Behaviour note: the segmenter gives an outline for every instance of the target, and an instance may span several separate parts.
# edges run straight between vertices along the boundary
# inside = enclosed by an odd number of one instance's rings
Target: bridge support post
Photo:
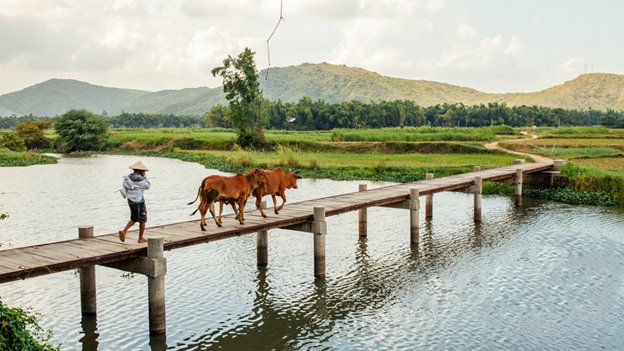
[[[359,228],[359,238],[363,238],[367,237],[367,208],[363,208],[359,210],[359,222],[358,220]],[[359,192],[363,192],[367,191],[367,184],[360,184],[359,187]]]
[[[325,241],[326,231],[325,211],[325,207],[314,207],[314,220],[312,224],[312,230],[314,238],[314,274],[317,279],[325,279],[326,275]]]
[[[474,166],[474,172],[476,172],[481,171],[481,167],[479,166]]]
[[[268,230],[257,231],[257,266],[260,268],[266,268],[268,265]]]
[[[149,312],[149,320],[150,334],[155,335],[165,334],[166,330],[166,315],[165,292],[165,275],[164,272],[161,274],[155,274],[152,276],[148,275],[148,290]],[[164,254],[164,241],[163,237],[158,237],[156,238],[148,238],[148,246],[147,259],[154,261],[165,261]]]
[[[96,273],[94,264],[80,268],[80,280],[81,302],[81,307],[82,315],[97,315],[96,290]],[[94,237],[94,230],[93,226],[81,226],[79,229],[79,238],[81,239]]]
[[[474,197],[474,221],[477,222],[481,222],[481,214],[482,206],[481,208],[482,190],[482,177],[478,176],[475,176],[474,179],[475,186]]]
[[[516,169],[516,175],[514,179],[515,187],[515,206],[518,207],[522,206],[522,190],[523,176],[522,169]]]
[[[433,210],[433,196],[431,193],[430,195],[426,195],[426,201],[425,218],[428,219],[432,218]],[[434,174],[432,173],[427,173],[426,176],[426,180],[430,180],[434,179]]]
[[[419,245],[419,212],[420,206],[419,193],[419,189],[410,189],[410,198],[409,202],[410,216],[410,241],[411,245]]]

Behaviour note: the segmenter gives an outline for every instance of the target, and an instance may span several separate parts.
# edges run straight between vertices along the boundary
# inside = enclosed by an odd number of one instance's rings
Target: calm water
[[[357,212],[327,218],[327,281],[314,281],[312,234],[283,230],[269,231],[269,269],[260,272],[256,267],[255,234],[166,252],[168,271],[166,278],[167,337],[150,340],[148,329],[147,282],[145,276],[124,277],[121,271],[97,266],[98,319],[82,320],[80,311],[79,276],[70,271],[0,285],[1,300],[11,306],[30,307],[42,314],[42,326],[53,329],[55,339],[64,342],[63,350],[203,350],[207,349],[248,350],[519,349],[559,350],[624,349],[624,213],[622,209],[576,206],[525,199],[523,209],[515,209],[508,197],[483,196],[483,224],[472,223],[472,195],[456,193],[435,194],[433,221],[425,221],[421,212],[421,242],[419,248],[409,247],[409,212],[382,208],[369,208],[369,239],[358,239]],[[128,166],[139,159],[133,156],[98,156],[86,158],[62,158],[59,164],[0,169],[0,202],[11,217],[0,223],[1,249],[76,238],[79,225],[94,225],[97,235],[118,231],[128,220],[129,210],[117,191]],[[150,170],[152,188],[146,195],[150,226],[188,220],[193,209],[185,203],[195,198],[200,179],[219,172],[176,160],[141,157]],[[298,189],[286,192],[290,202],[355,191],[360,183],[367,183],[371,189],[388,183],[341,182],[303,179]]]

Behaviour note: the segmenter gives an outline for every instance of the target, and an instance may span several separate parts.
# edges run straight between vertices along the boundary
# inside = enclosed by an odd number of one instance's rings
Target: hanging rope
[[[276,26],[274,30],[271,34],[269,38],[267,39],[267,43],[268,63],[267,71],[265,79],[267,81],[270,68],[270,55],[269,42],[272,37],[277,29],[282,20],[285,20],[282,15],[283,1],[284,0],[281,0],[280,7],[280,17]]]

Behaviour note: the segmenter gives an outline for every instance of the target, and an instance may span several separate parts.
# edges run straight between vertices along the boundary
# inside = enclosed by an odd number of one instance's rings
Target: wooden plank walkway
[[[263,218],[257,210],[245,212],[246,224],[240,225],[231,214],[223,217],[224,227],[217,227],[211,217],[207,218],[208,231],[202,232],[199,226],[199,220],[195,220],[146,228],[145,237],[163,237],[165,251],[275,228],[283,228],[313,220],[313,208],[319,206],[325,207],[327,217],[368,207],[385,205],[407,200],[411,188],[418,188],[421,196],[464,188],[472,185],[475,176],[481,176],[484,182],[500,180],[513,177],[517,169],[521,168],[524,174],[548,170],[553,165],[547,164],[522,164],[434,179],[377,188],[362,192],[356,192],[293,203],[287,203],[279,215],[275,215],[272,210],[266,211],[269,218]],[[68,270],[95,264],[102,264],[147,255],[147,243],[136,243],[139,230],[129,231],[125,243],[120,242],[116,233],[98,236],[91,238],[70,240],[0,251],[0,283]],[[253,207],[253,200],[247,204]]]

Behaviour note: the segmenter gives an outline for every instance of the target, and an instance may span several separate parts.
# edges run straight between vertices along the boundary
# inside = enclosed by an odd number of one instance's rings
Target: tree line
[[[494,103],[466,106],[462,104],[440,104],[428,107],[422,107],[409,100],[385,101],[365,103],[354,101],[330,104],[321,100],[313,101],[307,96],[297,102],[285,103],[280,100],[274,101],[263,99],[261,107],[260,120],[266,129],[307,130],[329,130],[335,128],[374,128],[412,126],[448,126],[477,127],[493,125],[506,125],[514,127],[529,126],[557,126],[602,125],[612,128],[624,128],[624,111],[574,110],[533,106],[507,106],[506,104]],[[231,128],[230,108],[219,104],[213,107],[203,116],[190,115],[180,116],[169,114],[123,113],[117,116],[98,116],[111,128],[141,128],[220,127]],[[16,116],[0,118],[0,129],[12,129],[21,123],[33,121],[40,122],[57,119],[30,115],[26,116]]]
[[[192,115],[185,115],[161,114],[131,113],[124,112],[117,116],[97,116],[101,119],[111,128],[178,128],[195,127],[200,128],[205,127],[204,116]],[[9,129],[16,128],[18,124],[28,122],[54,121],[59,117],[42,117],[30,115],[17,117],[15,116],[0,118],[0,129]]]
[[[410,126],[459,127],[478,127],[494,125],[506,125],[514,127],[531,126],[575,126],[604,124],[605,126],[624,127],[624,111],[573,110],[533,106],[510,106],[496,102],[470,106],[459,103],[455,104],[440,104],[428,107],[422,107],[409,100],[384,101],[365,103],[354,101],[330,104],[321,100],[313,101],[307,96],[294,103],[285,103],[280,100],[275,101],[263,100],[261,117],[267,129],[314,130],[328,130],[336,128],[377,128]],[[216,127],[229,127],[230,112],[227,106],[217,105],[205,114],[207,123]]]

